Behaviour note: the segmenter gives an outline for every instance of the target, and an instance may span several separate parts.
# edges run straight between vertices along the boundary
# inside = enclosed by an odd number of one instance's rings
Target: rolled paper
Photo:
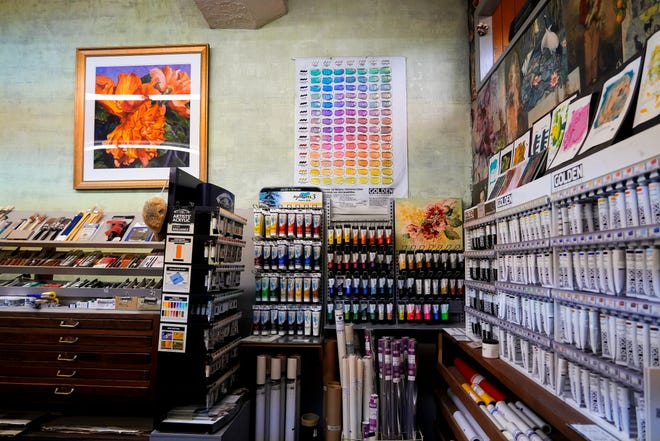
[[[323,384],[326,385],[331,381],[336,381],[339,379],[337,365],[337,339],[324,339],[324,348],[322,366]]]
[[[505,428],[488,410],[486,406],[487,405],[481,404],[479,406],[483,413],[487,415],[493,424],[498,430],[503,431]]]
[[[504,401],[507,397],[487,380],[480,375],[460,358],[454,358],[454,365],[459,371],[470,383],[477,384],[490,396],[497,401]]]
[[[259,355],[257,356],[256,379],[256,385],[264,385],[266,381],[266,369],[267,355]]]
[[[462,431],[465,437],[469,441],[481,441],[477,434],[475,430],[464,416],[461,411],[455,411],[453,414],[453,418]]]
[[[370,357],[364,357],[362,360],[364,366],[363,371],[363,383],[362,406],[362,410],[363,420],[366,419],[369,414],[369,406],[370,396],[374,393],[373,386],[374,383],[373,378],[373,359]]]
[[[286,402],[285,415],[285,426],[284,441],[295,441],[297,437],[296,401],[297,391],[296,383],[297,371],[297,359],[290,357],[287,359],[286,382],[286,393],[285,398]]]
[[[551,426],[543,420],[526,405],[520,401],[516,401],[515,404],[517,408],[525,414],[528,418],[534,422],[535,426],[541,430],[546,433],[551,433]]]
[[[350,355],[355,353],[354,334],[354,328],[352,323],[348,323],[344,325],[344,330],[346,350],[346,354]]]
[[[357,367],[356,376],[356,385],[357,383],[356,392],[356,419],[355,423],[359,432],[356,434],[356,438],[359,439],[360,435],[363,434],[362,428],[363,416],[363,404],[362,406],[364,383],[364,361],[360,358],[356,358]]]
[[[507,403],[508,406],[516,416],[528,426],[534,429],[541,428],[535,424],[532,420],[525,415],[518,409],[514,403],[508,402],[510,403]]]
[[[337,382],[331,382],[326,385],[326,408],[327,410],[325,418],[325,441],[340,441],[342,434],[342,426],[341,411],[342,403],[342,386]]]
[[[271,360],[271,384],[269,414],[269,438],[268,436],[269,441],[280,441],[280,414],[281,398],[280,400],[281,390],[280,382],[281,376],[281,360],[277,357],[273,357]]]
[[[257,355],[256,384],[257,386],[255,392],[255,441],[266,441],[266,389],[265,385],[266,379],[266,367],[267,355]]]
[[[348,356],[349,388],[349,439],[359,439],[359,427],[360,421],[357,420],[357,407],[358,403],[357,396],[357,360],[354,354]]]
[[[342,436],[344,440],[350,439],[350,410],[349,406],[350,396],[349,361],[347,356],[344,356],[341,361],[341,367],[340,372],[343,372],[341,384],[342,394]]]

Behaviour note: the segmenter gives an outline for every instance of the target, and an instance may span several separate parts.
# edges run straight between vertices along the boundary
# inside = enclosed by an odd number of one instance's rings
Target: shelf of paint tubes
[[[502,282],[498,281],[494,284],[496,289],[503,290],[519,294],[541,297],[550,297],[550,288],[540,286],[536,286],[527,284],[517,284],[519,283]]]
[[[504,243],[495,245],[495,251],[498,253],[513,253],[521,251],[530,251],[542,249],[548,249],[550,246],[550,241],[547,239],[539,239],[535,240],[532,240],[520,242],[508,243]]]
[[[593,178],[574,186],[555,192],[550,196],[553,202],[559,200],[582,195],[596,189],[624,182],[632,178],[637,177],[646,173],[651,173],[658,170],[660,163],[660,156],[653,156],[649,158],[635,163],[620,169],[617,169],[609,173]]]
[[[488,224],[493,224],[495,220],[495,214],[491,214],[468,221],[466,221],[464,225],[464,229],[474,229],[478,227],[484,226]],[[474,210],[472,208],[465,210],[465,211]]]
[[[551,348],[552,341],[549,337],[527,329],[520,325],[511,322],[471,308],[466,306],[465,309],[466,313],[497,327],[498,331],[505,331],[510,332],[518,336],[534,342],[547,348]],[[488,338],[497,338],[497,334],[493,331],[491,331],[492,336]],[[472,334],[478,334],[473,331]]]
[[[553,234],[552,215],[550,205],[547,203],[531,209],[525,209],[517,210],[515,214],[500,214],[496,216],[496,225],[497,243],[494,247],[498,250],[515,250],[508,245],[523,247],[535,247],[537,243],[545,247],[550,246],[545,244],[544,240],[550,239]]]
[[[554,259],[552,250],[545,250],[537,253],[532,252],[520,254],[510,254],[498,255],[497,262],[499,268],[498,273],[498,282],[517,284],[528,286],[536,286],[549,287],[553,286],[554,268]]]
[[[472,288],[485,291],[490,291],[494,292],[495,290],[495,284],[481,281],[465,279],[464,284],[465,288]]]
[[[605,294],[593,293],[589,293],[567,290],[552,289],[551,294],[554,299],[558,301],[574,304],[580,306],[595,308],[599,310],[619,311],[625,314],[632,314],[639,315],[650,318],[656,318],[660,317],[660,303],[648,301],[643,299],[638,299],[622,297],[617,297]]]
[[[660,224],[648,225],[632,227],[628,227],[620,229],[587,233],[583,233],[564,236],[553,237],[550,244],[555,247],[589,246],[594,245],[619,245],[625,243],[644,241],[656,242],[660,237]]]
[[[495,249],[485,249],[483,250],[468,250],[464,251],[464,257],[472,259],[491,259],[495,257],[496,253]]]

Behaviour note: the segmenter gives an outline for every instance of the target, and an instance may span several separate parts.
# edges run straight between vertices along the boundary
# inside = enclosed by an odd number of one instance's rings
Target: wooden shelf
[[[479,374],[484,375],[495,384],[503,386],[507,392],[521,400],[541,418],[553,427],[552,439],[566,439],[572,441],[584,441],[584,438],[571,428],[569,424],[593,424],[593,421],[516,369],[500,359],[486,359],[482,357],[480,349],[474,349],[468,346],[468,342],[458,342],[448,334],[443,332],[440,336],[440,352],[438,369],[440,373],[466,405],[480,424],[484,424],[477,417],[488,419],[460,387],[461,375],[453,365],[454,357],[460,357],[475,368]],[[486,426],[495,427],[488,420]]]
[[[506,439],[498,429],[482,411],[478,406],[466,393],[462,388],[461,384],[469,381],[463,378],[458,369],[453,366],[446,366],[442,364],[438,364],[438,370],[451,389],[458,397],[475,420],[490,439],[495,440],[506,441]],[[459,432],[463,434],[459,427]]]
[[[44,240],[0,240],[0,247],[15,247],[38,248],[64,248],[87,249],[140,249],[163,250],[165,246],[164,241],[143,242],[145,241],[105,241],[101,242],[97,241],[66,241]]]
[[[458,410],[454,404],[446,395],[442,395],[438,397],[438,405],[440,412],[450,429],[453,433],[456,440],[461,441],[469,441],[465,436],[462,430],[458,425],[453,417],[453,413]]]

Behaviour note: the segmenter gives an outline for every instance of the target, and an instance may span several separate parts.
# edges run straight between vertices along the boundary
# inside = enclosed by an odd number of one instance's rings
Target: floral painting
[[[396,249],[401,250],[414,249],[463,250],[463,212],[461,199],[448,198],[444,199],[435,199],[414,198],[410,199],[395,199]]]
[[[207,45],[185,45],[166,47],[77,49],[77,83],[75,129],[74,187],[78,189],[162,187],[169,175],[169,167],[179,167],[201,180],[206,180]]]

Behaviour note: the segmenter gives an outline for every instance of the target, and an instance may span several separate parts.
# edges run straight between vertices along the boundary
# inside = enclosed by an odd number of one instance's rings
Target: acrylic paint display
[[[322,191],[315,188],[263,188],[259,194],[260,203],[253,208],[254,232],[255,303],[253,307],[252,335],[294,337],[320,337],[322,330],[322,318],[324,299],[324,250],[323,243],[325,231]]]
[[[394,242],[391,222],[364,222],[354,221],[349,223],[345,222],[333,222],[329,224],[327,231],[328,306],[326,319],[329,324],[334,322],[334,309],[344,311],[344,323],[394,323],[395,294],[394,279]]]
[[[384,337],[374,341],[370,330],[365,331],[364,354],[356,353],[355,335],[352,324],[344,324],[342,312],[336,311],[337,347],[340,371],[340,383],[342,391],[342,440],[410,440],[417,439],[417,387],[416,378],[417,368],[416,353],[417,347],[415,339],[404,337],[400,338]]]

